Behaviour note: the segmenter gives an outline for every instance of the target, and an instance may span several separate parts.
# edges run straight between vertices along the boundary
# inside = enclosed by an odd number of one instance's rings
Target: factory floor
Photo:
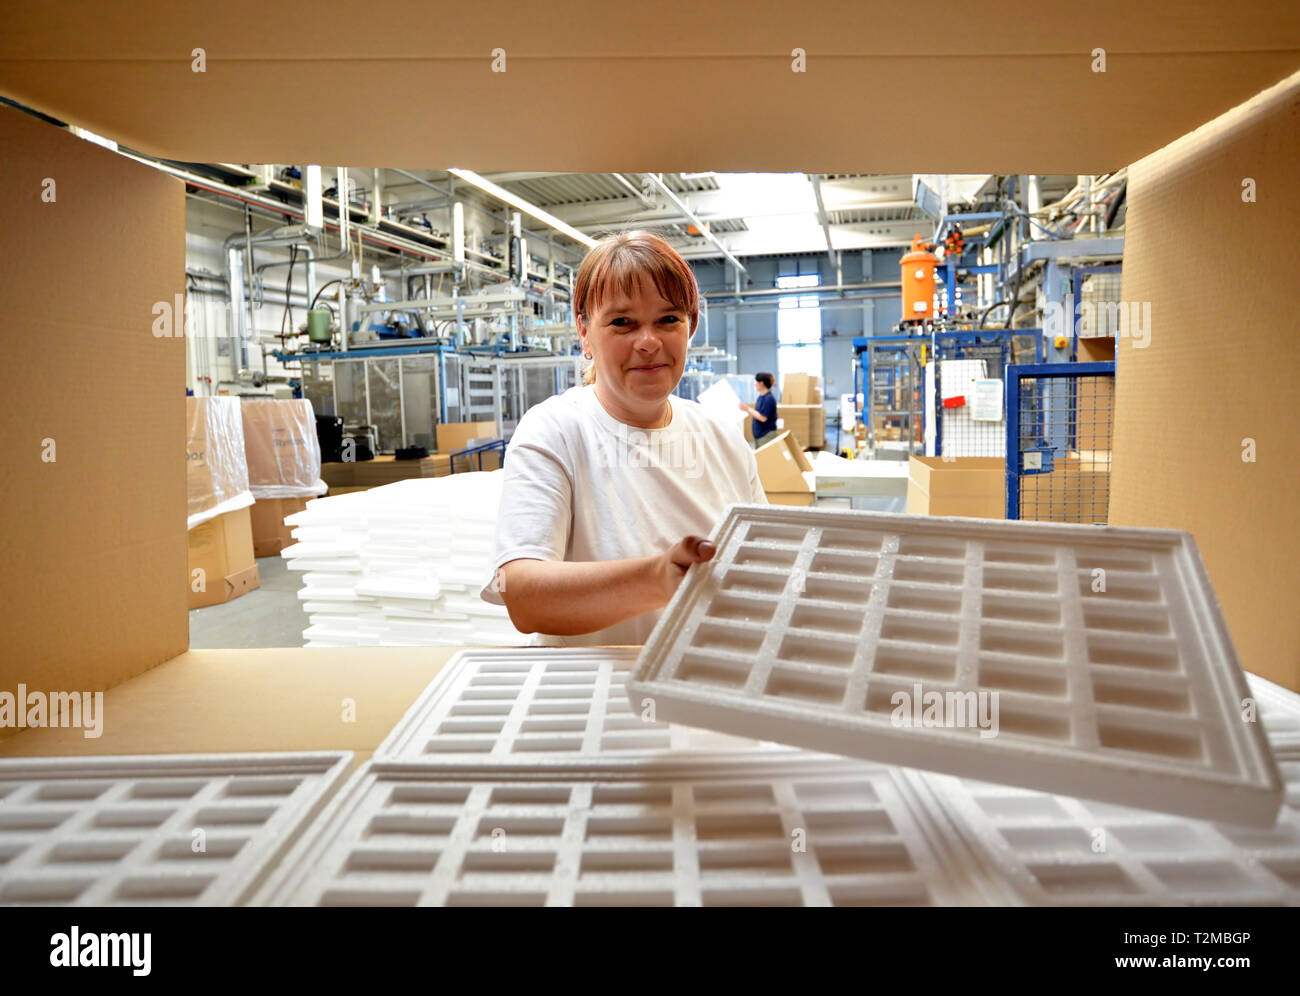
[[[300,572],[291,571],[282,557],[257,558],[260,587],[224,604],[189,610],[190,648],[195,649],[216,649],[300,647],[304,644],[302,633],[311,624],[297,594],[302,585]],[[905,499],[898,497],[855,497],[850,498],[819,498],[817,507],[856,509],[892,512],[904,512]]]
[[[303,632],[310,624],[297,594],[302,585],[302,573],[289,570],[283,557],[258,557],[259,587],[237,598],[221,604],[189,610],[190,648],[196,649],[303,647]]]

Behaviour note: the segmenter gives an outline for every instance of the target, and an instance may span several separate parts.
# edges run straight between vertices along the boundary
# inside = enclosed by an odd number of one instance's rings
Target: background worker
[[[753,418],[752,425],[753,446],[756,448],[765,442],[770,434],[775,432],[777,420],[777,402],[771,391],[773,383],[773,374],[766,372],[760,372],[755,375],[756,388],[758,395],[755,405],[751,406],[743,402],[739,406]]]

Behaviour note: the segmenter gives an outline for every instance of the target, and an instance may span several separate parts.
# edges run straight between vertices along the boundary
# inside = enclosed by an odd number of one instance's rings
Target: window
[[[779,296],[777,317],[778,351],[778,366],[781,374],[804,373],[822,377],[822,339],[819,297],[815,295],[797,295]],[[821,280],[818,273],[781,276],[777,278],[777,287],[781,289],[793,289],[818,286]]]

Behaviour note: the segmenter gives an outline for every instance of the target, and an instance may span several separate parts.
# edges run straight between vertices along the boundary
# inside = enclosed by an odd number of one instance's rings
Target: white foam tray
[[[106,756],[79,758],[24,758],[0,760],[0,904],[83,906],[131,905],[231,905],[245,901],[320,809],[352,765],[350,752],[270,754]]]
[[[862,758],[1212,819],[1271,826],[1281,802],[1282,785],[1260,723],[1241,722],[1241,703],[1250,693],[1192,538],[1178,531],[895,515],[886,513],[734,505],[715,532],[718,552],[709,564],[692,566],[648,640],[627,690],[633,704],[651,697],[660,719]],[[999,734],[985,739],[976,727],[897,726],[891,719],[900,692],[917,699],[928,693],[997,693]],[[1106,592],[1092,591],[1096,568],[1105,571]]]
[[[1189,905],[1193,906],[1300,905],[1300,749],[1279,747],[1278,761],[1288,788],[1276,826],[1266,829],[1185,819],[1154,812],[923,772],[906,772],[924,806],[944,811],[988,873],[1030,905]]]
[[[543,770],[499,766],[467,769],[375,760],[361,769],[257,897],[254,904],[323,906],[824,905],[979,905],[1016,900],[966,875],[966,869],[934,846],[890,771],[805,757],[767,764],[629,761],[596,767],[555,763]]]
[[[655,756],[671,751],[675,755],[791,753],[789,747],[649,719],[641,703],[629,703],[625,684],[638,657],[635,649],[529,648],[461,651],[449,661],[375,751],[375,758],[423,759],[432,763],[465,764],[502,761],[519,765],[580,757],[594,761],[615,758]]]

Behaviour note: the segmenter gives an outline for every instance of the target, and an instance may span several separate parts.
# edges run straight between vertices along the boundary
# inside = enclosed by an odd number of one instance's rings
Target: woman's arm
[[[503,565],[498,575],[498,589],[515,627],[523,633],[539,632],[551,635],[577,635],[595,632],[666,605],[691,564],[711,560],[717,548],[702,537],[688,536],[664,553],[653,556],[602,562],[572,562],[519,559]]]
[[[747,404],[748,403],[740,402],[740,408],[748,413],[753,417],[764,423],[768,421],[768,417],[758,412],[756,408]]]

